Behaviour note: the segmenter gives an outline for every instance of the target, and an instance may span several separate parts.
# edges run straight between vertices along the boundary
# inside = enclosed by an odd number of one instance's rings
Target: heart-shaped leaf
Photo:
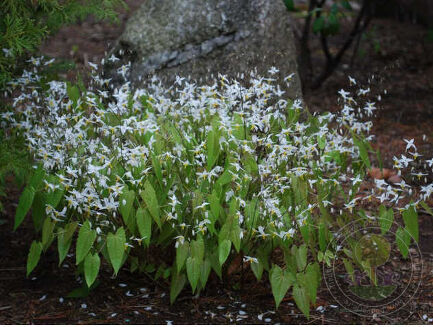
[[[178,248],[176,250],[176,261],[177,271],[180,272],[185,262],[189,252],[189,242],[185,241],[183,244],[179,244]]]
[[[305,288],[300,286],[299,284],[295,284],[293,287],[293,297],[297,306],[307,318],[308,320],[309,318],[309,300],[307,292]]]
[[[194,294],[201,272],[200,265],[200,261],[197,258],[189,257],[186,262],[187,275],[193,292]]]
[[[42,250],[42,246],[41,242],[33,241],[30,248],[27,261],[27,276],[29,276],[29,275],[36,266],[39,261]]]
[[[209,259],[207,258],[202,262],[201,267],[200,281],[203,288],[204,288],[207,282],[211,269],[211,264]]]
[[[204,242],[202,238],[198,238],[198,239],[191,242],[191,253],[192,257],[197,258],[199,262],[203,261],[205,251],[205,247]]]
[[[276,308],[277,308],[286,294],[288,290],[292,284],[293,278],[288,271],[283,271],[279,266],[275,265],[274,266],[271,271],[270,277],[270,281],[273,295],[275,300]]]
[[[17,229],[24,219],[25,217],[32,205],[35,194],[35,189],[31,186],[27,186],[24,190],[20,197],[15,216],[14,228],[14,232]]]
[[[117,274],[123,262],[123,258],[125,250],[126,237],[125,232],[123,226],[116,231],[116,235],[110,232],[107,237],[107,248],[109,257],[114,270],[116,275]]]
[[[402,254],[403,258],[407,258],[409,252],[409,248],[411,237],[407,230],[400,227],[399,227],[396,232],[396,242],[400,252]]]
[[[151,215],[157,224],[160,229],[162,227],[160,217],[160,210],[156,194],[154,189],[150,182],[147,180],[144,186],[144,190],[140,194],[148,209]]]
[[[85,279],[88,287],[90,287],[94,282],[99,272],[100,266],[100,258],[98,254],[96,253],[94,254],[88,253],[84,261],[84,267]]]
[[[65,258],[69,250],[72,241],[72,237],[78,225],[76,222],[72,222],[67,224],[64,228],[65,229],[59,228],[57,231],[57,242],[58,246],[59,262],[59,267]]]
[[[404,211],[403,212],[402,216],[407,230],[410,234],[413,239],[417,242],[419,242],[419,230],[418,219],[418,215],[413,205],[412,204],[409,208]]]
[[[132,190],[128,190],[126,187],[122,192],[122,194],[119,199],[119,209],[122,216],[125,222],[126,224],[133,208],[133,204],[135,199],[135,192]]]
[[[228,257],[230,253],[231,247],[231,241],[226,239],[227,240],[222,241],[222,243],[220,243],[218,247],[219,262],[222,266],[224,264]]]
[[[76,263],[77,265],[83,261],[90,250],[96,238],[96,231],[91,229],[91,225],[89,221],[87,220],[86,220],[81,227],[78,234],[78,237],[76,245]]]
[[[152,226],[152,219],[147,209],[142,208],[138,208],[136,214],[136,222],[138,229],[139,232],[142,238],[144,238],[144,243],[148,246],[149,246],[151,238]]]
[[[54,234],[54,230],[56,223],[56,222],[51,219],[52,218],[47,217],[44,222],[42,230],[42,240],[43,250],[46,251],[51,244],[54,239],[55,235]]]
[[[172,277],[170,291],[170,303],[173,304],[175,300],[184,287],[186,280],[185,274],[172,274]]]
[[[297,250],[295,255],[298,271],[303,271],[305,268],[307,261],[307,254],[308,250],[306,245],[304,244],[302,244]]]

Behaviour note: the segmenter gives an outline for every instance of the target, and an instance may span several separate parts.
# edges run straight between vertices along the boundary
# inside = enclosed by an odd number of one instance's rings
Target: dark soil
[[[423,314],[433,319],[433,244],[430,239],[433,234],[432,216],[420,215],[420,245],[423,256],[423,272],[420,288],[416,297],[396,314],[388,318],[378,317],[363,318],[345,310],[337,303],[323,284],[319,292],[317,305],[326,309],[323,313],[313,310],[309,321],[302,316],[290,296],[284,299],[279,309],[275,310],[272,294],[268,282],[257,282],[251,273],[234,274],[230,280],[222,282],[212,277],[210,287],[198,297],[194,297],[187,291],[183,292],[174,305],[170,306],[167,286],[161,281],[156,283],[142,275],[132,274],[124,270],[113,280],[110,267],[103,266],[99,285],[86,298],[67,298],[67,293],[81,286],[74,271],[72,258],[67,258],[62,266],[58,267],[56,246],[52,246],[42,257],[38,266],[28,279],[25,275],[27,254],[30,245],[35,236],[30,218],[16,232],[12,232],[14,214],[20,192],[10,183],[8,197],[4,202],[6,211],[0,223],[0,324],[166,324],[170,321],[174,324],[270,324],[281,323],[285,324],[424,323]],[[381,109],[375,120],[374,134],[378,136],[374,144],[382,153],[385,167],[391,168],[393,155],[404,152],[404,138],[415,138],[420,151],[430,159],[433,155],[433,141],[423,141],[424,134],[433,140],[433,42],[427,40],[427,31],[420,26],[376,19],[369,28],[369,37],[362,41],[360,47],[362,56],[357,56],[352,67],[349,56],[339,70],[317,91],[305,93],[305,99],[311,110],[320,111],[337,109],[337,91],[348,86],[348,74],[364,83],[374,74],[381,79],[374,87],[379,91],[387,90],[387,95],[382,96]],[[121,31],[128,14],[123,12],[120,26],[97,23],[90,19],[70,27],[64,28],[41,48],[42,53],[54,57],[74,60],[81,69],[88,61],[99,62]],[[320,65],[320,54],[318,50],[313,53],[315,64]],[[129,4],[135,9],[139,1],[129,0]]]

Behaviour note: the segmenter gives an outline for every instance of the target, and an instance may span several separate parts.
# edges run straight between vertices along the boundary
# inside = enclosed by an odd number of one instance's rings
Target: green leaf
[[[32,217],[35,228],[36,231],[40,231],[41,229],[46,216],[45,205],[45,194],[41,192],[37,192],[34,197],[32,207]]]
[[[116,275],[121,267],[123,262],[123,258],[125,251],[126,236],[123,226],[116,231],[116,235],[110,232],[107,237],[107,248],[109,257],[114,270]]]
[[[157,158],[153,153],[151,157],[152,163],[152,165],[154,169],[155,174],[158,179],[159,183],[162,183],[162,175],[161,166],[158,159]]]
[[[91,248],[96,238],[96,231],[92,230],[90,222],[86,220],[81,227],[78,234],[78,237],[76,245],[76,263],[77,265],[83,261]]]
[[[326,226],[324,223],[320,223],[319,228],[318,236],[319,242],[319,246],[321,251],[325,251],[327,246],[326,239]]]
[[[48,217],[47,217],[44,222],[42,230],[42,241],[43,249],[45,252],[54,239],[54,229],[56,224],[53,220]]]
[[[292,284],[293,278],[288,271],[283,271],[279,266],[275,265],[274,266],[271,271],[270,276],[270,280],[272,291],[275,301],[277,309],[281,302]]]
[[[244,156],[244,163],[245,169],[249,174],[254,175],[258,175],[258,167],[257,163],[255,159],[251,154],[247,153]]]
[[[184,264],[189,252],[189,242],[185,241],[183,242],[185,243],[179,245],[176,250],[176,263],[177,271],[180,272],[183,267]]]
[[[202,238],[200,238],[191,242],[191,256],[194,258],[198,259],[199,262],[203,261],[205,249],[204,242]]]
[[[315,264],[309,264],[307,267],[305,274],[305,282],[309,297],[312,303],[315,304],[316,300],[317,290],[319,286],[320,280],[320,269],[318,263],[313,263]]]
[[[156,194],[154,189],[150,182],[147,180],[144,186],[144,190],[141,192],[141,196],[147,207],[151,215],[157,224],[160,229],[162,227],[160,217],[160,210]]]
[[[258,198],[254,198],[247,204],[246,209],[246,222],[248,229],[252,230],[252,229],[256,227],[256,224],[258,220],[259,216],[258,203]]]
[[[45,176],[45,172],[42,164],[39,164],[37,169],[35,170],[33,175],[31,179],[30,178],[29,186],[34,187],[32,188],[36,191],[41,187],[43,180]]]
[[[211,264],[209,259],[207,258],[206,258],[201,265],[201,270],[200,281],[203,288],[204,288],[207,282],[211,269]]]
[[[209,257],[212,269],[213,269],[220,279],[222,278],[222,268],[220,263],[219,262],[218,254],[216,252],[218,251],[213,251],[211,255]]]
[[[361,159],[365,166],[366,166],[369,168],[371,168],[370,159],[369,161],[368,153],[367,149],[364,143],[356,134],[352,132],[352,136],[354,144],[358,147],[360,154]]]
[[[246,134],[245,123],[243,118],[240,113],[235,113],[233,116],[233,123],[234,121],[233,128],[233,136],[237,138],[238,140],[242,140],[245,139]]]
[[[135,192],[132,190],[128,190],[126,187],[122,192],[122,193],[119,199],[119,209],[124,221],[128,226],[129,228],[128,220],[132,211],[135,198]]]
[[[309,318],[309,301],[306,289],[298,284],[293,285],[293,297],[297,306],[307,318],[308,320]]]
[[[77,222],[71,222],[66,225],[64,229],[60,228],[57,231],[57,237],[59,260],[59,267],[67,255],[67,254],[71,245],[73,235],[78,225]]]
[[[317,136],[317,142],[320,149],[323,150],[326,146],[326,137],[324,136]]]
[[[200,262],[197,258],[189,257],[186,262],[187,275],[193,292],[194,294],[201,272]]]
[[[180,293],[184,287],[186,280],[185,274],[176,274],[172,273],[172,277],[170,291],[170,303],[173,304],[177,297]]]
[[[207,141],[206,145],[207,149],[207,167],[209,171],[212,169],[218,158],[220,149],[219,140],[219,134],[217,130],[213,129],[208,133],[207,137]]]
[[[85,279],[88,287],[90,287],[94,282],[99,272],[100,266],[100,258],[98,254],[97,253],[93,254],[89,252],[84,261],[84,269]]]
[[[379,208],[379,222],[381,229],[381,233],[384,234],[388,232],[394,220],[394,215],[393,210],[391,207],[388,211],[383,204]]]
[[[232,181],[232,177],[233,175],[228,171],[230,170],[225,170],[217,180],[217,183],[222,186],[223,186],[231,182]]]
[[[257,279],[257,280],[261,280],[264,268],[263,263],[262,265],[261,260],[258,260],[258,262],[252,262],[251,264],[251,268],[254,274]]]
[[[78,87],[74,85],[73,87],[70,83],[67,83],[67,94],[69,98],[74,104],[75,105],[80,97],[80,93]]]
[[[218,254],[219,262],[222,266],[224,264],[228,257],[230,253],[231,247],[231,241],[226,239],[219,244],[218,249]]]
[[[433,217],[433,212],[429,206],[423,201],[421,201],[420,204],[427,212],[429,215]]]
[[[240,236],[241,230],[239,225],[237,221],[234,222],[233,227],[231,235],[232,236],[231,239],[235,248],[237,252],[239,252],[241,247],[241,240]]]
[[[37,265],[39,261],[42,250],[42,246],[41,242],[33,241],[30,248],[27,261],[27,276],[29,276],[29,275]]]
[[[53,191],[46,194],[46,203],[50,205],[55,209],[60,202],[64,194],[64,190],[65,191],[63,187],[60,187]]]
[[[405,260],[408,256],[411,237],[408,232],[404,229],[400,227],[399,227],[396,232],[396,242],[401,254]]]
[[[259,261],[263,266],[265,270],[269,271],[270,269],[269,263],[271,255],[271,253],[273,249],[272,244],[268,243],[269,244],[264,244],[262,247],[257,250],[257,258]]]
[[[182,144],[182,138],[178,131],[174,125],[173,122],[167,122],[167,126],[166,126],[168,133],[169,131],[170,136],[172,136],[174,141],[178,144]]]
[[[20,197],[18,205],[15,216],[14,228],[14,232],[17,229],[24,219],[25,217],[32,205],[35,194],[35,189],[31,186],[27,186]]]
[[[214,222],[215,221],[219,218],[220,212],[222,208],[220,204],[218,196],[215,189],[213,191],[209,197],[210,206],[211,212],[214,218]]]
[[[228,219],[221,229],[218,236],[218,243],[221,244],[224,240],[229,239],[230,239],[232,222],[230,219]]]
[[[407,210],[403,211],[403,214],[402,214],[406,229],[410,234],[413,239],[417,242],[419,242],[419,232],[418,219],[418,215],[413,205],[411,205]]]
[[[306,245],[304,244],[302,244],[297,250],[295,255],[298,271],[303,271],[307,263],[307,258],[308,250]]]
[[[238,219],[234,219],[233,217],[229,217],[226,222],[221,229],[219,234],[218,237],[218,241],[220,244],[226,239],[227,239],[231,240],[237,252],[241,251],[240,250],[241,241],[240,236],[241,230],[238,221]]]
[[[136,216],[136,222],[140,235],[143,239],[144,236],[144,242],[148,247],[149,245],[151,240],[152,224],[152,219],[148,210],[141,207],[137,209]]]

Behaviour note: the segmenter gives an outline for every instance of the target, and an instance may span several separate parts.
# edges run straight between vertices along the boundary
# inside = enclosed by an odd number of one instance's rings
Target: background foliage
[[[30,63],[34,65],[36,59],[26,60],[37,51],[40,44],[47,36],[55,32],[64,25],[74,23],[85,18],[89,15],[94,15],[96,19],[106,19],[117,22],[117,9],[126,6],[124,0],[1,0],[0,2],[0,90],[4,89],[11,80],[20,75],[22,70]],[[23,140],[15,136],[9,137],[1,130],[0,135],[0,198],[7,196],[4,192],[5,179],[8,175],[13,174],[18,184],[22,184],[26,179],[27,174],[31,167],[30,157],[26,152]],[[53,77],[52,67],[48,67],[41,79],[45,80]],[[2,211],[2,204],[0,200],[0,212]],[[6,108],[2,107],[1,112]]]
[[[35,51],[41,43],[48,35],[57,31],[61,26],[73,23],[90,15],[94,15],[98,19],[108,19],[116,22],[116,9],[121,6],[125,6],[124,0],[12,0],[0,0],[0,7],[0,50],[0,90],[17,73],[23,68],[22,61],[31,53]]]

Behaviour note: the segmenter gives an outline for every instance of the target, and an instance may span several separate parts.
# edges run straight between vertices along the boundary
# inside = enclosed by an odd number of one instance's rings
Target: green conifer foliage
[[[18,72],[23,68],[22,63],[24,58],[36,50],[43,40],[50,34],[58,30],[61,26],[73,23],[90,15],[94,15],[96,19],[116,21],[117,17],[116,9],[126,6],[124,0],[0,0],[0,89]]]

